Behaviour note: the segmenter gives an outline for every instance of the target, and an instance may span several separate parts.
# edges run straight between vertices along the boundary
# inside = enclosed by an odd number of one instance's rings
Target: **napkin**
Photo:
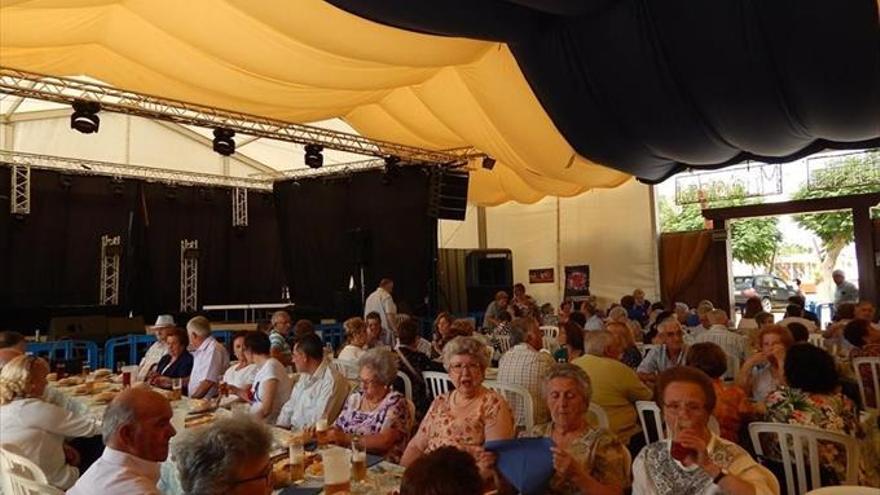
[[[545,493],[548,483],[554,472],[551,448],[553,442],[548,438],[523,438],[508,440],[498,440],[486,442],[484,448],[488,451],[494,452],[497,456],[496,467],[503,477],[518,491],[525,495]]]

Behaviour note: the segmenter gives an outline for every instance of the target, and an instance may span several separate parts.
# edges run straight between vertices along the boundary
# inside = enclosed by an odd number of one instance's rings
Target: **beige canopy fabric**
[[[592,188],[616,187],[629,179],[628,175],[591,162],[576,154],[552,123],[528,85],[505,44],[419,34],[384,26],[356,17],[319,0],[128,0],[0,0],[0,65],[59,76],[86,75],[125,89],[300,123],[341,117],[364,136],[432,149],[473,146],[498,160],[491,172],[473,162],[469,199],[479,205],[495,205],[511,200],[531,204],[548,195],[571,197]]]

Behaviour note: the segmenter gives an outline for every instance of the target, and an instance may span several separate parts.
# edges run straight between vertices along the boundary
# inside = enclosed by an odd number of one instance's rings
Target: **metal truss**
[[[180,245],[180,311],[185,313],[197,311],[198,306],[198,240],[194,240],[182,239]]]
[[[114,236],[106,235],[101,236],[99,305],[119,305],[120,270],[121,238],[119,235]]]
[[[29,168],[45,169],[85,175],[93,175],[141,179],[154,182],[164,182],[185,185],[206,185],[270,191],[272,187],[272,180],[253,178],[242,178],[211,174],[199,173],[91,160],[0,150],[0,164],[12,165],[13,169],[27,169],[27,179],[22,179],[28,187],[23,194],[25,198],[24,206],[29,213]],[[16,196],[15,189],[16,181],[13,181],[13,200]],[[13,201],[13,214],[15,205]]]
[[[13,164],[11,178],[10,210],[11,214],[20,216],[30,214],[30,187],[31,169],[29,165],[25,164]]]
[[[101,110],[208,128],[224,128],[233,130],[237,133],[302,144],[317,144],[330,149],[377,157],[396,156],[402,161],[436,164],[449,164],[458,163],[469,156],[470,149],[447,151],[429,150],[321,128],[220,109],[118,89],[111,86],[18,70],[0,66],[0,93],[4,93],[70,105],[76,100],[100,102]]]
[[[235,227],[246,227],[248,224],[248,193],[247,189],[241,188],[234,188],[232,192],[232,225]]]

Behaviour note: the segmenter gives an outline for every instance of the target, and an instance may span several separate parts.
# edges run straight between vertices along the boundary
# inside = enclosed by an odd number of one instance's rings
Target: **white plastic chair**
[[[542,350],[548,350],[551,354],[561,347],[555,337],[544,336],[542,339]]]
[[[485,380],[483,385],[503,395],[514,412],[516,426],[524,428],[524,431],[531,431],[534,426],[535,420],[535,407],[533,398],[527,389],[523,386],[490,380]]]
[[[864,486],[831,486],[816,489],[808,492],[804,495],[880,495],[880,489]]]
[[[449,391],[452,384],[452,381],[447,373],[428,371],[423,371],[422,375],[426,382],[427,388],[433,397],[437,397]]]
[[[344,375],[348,380],[353,380],[357,381],[360,377],[360,369],[356,361],[346,360],[341,360],[337,359],[332,362],[336,365],[338,371]]]
[[[62,491],[50,485],[41,469],[29,459],[23,455],[14,445],[5,444],[0,446],[0,490],[7,495],[39,495],[43,494],[52,495],[64,494]]]
[[[819,451],[819,440],[834,443],[844,446],[846,454],[846,474],[842,484],[854,485],[858,483],[859,461],[859,447],[856,439],[841,433],[832,432],[809,426],[776,423],[757,422],[749,424],[749,431],[754,450],[758,456],[765,456],[761,438],[774,437],[778,443],[785,476],[785,481],[788,495],[796,495],[806,493],[808,475],[811,487],[821,487]],[[792,464],[796,468],[792,473]]]
[[[408,401],[412,402],[413,396],[413,391],[412,393],[413,388],[412,383],[408,375],[402,371],[398,371],[397,376],[402,380],[404,388],[404,395]]]
[[[808,343],[813,345],[824,349],[823,341],[824,339],[821,333],[810,333],[808,336]]]
[[[590,402],[588,412],[588,416],[591,420],[590,419],[590,423],[601,428],[609,429],[610,425],[607,413],[605,411],[602,407],[595,403]]]
[[[635,404],[642,430],[647,444],[652,443],[651,432],[657,440],[664,440],[666,436],[665,426],[662,417],[659,406],[653,401],[636,401]],[[654,421],[649,422],[647,418],[648,414],[653,414]]]
[[[502,354],[508,351],[512,347],[510,337],[506,335],[502,335],[497,337],[499,344],[500,351]]]
[[[862,402],[865,408],[876,411],[880,408],[880,357],[860,357],[853,359],[853,368],[855,373],[855,377],[858,382],[859,390]],[[864,379],[860,371],[863,368],[870,368],[870,384],[872,385],[873,401],[868,401],[868,395],[871,391]]]
[[[559,333],[559,327],[555,326],[545,325],[547,326],[541,326],[540,328],[544,336],[555,339]]]
[[[660,347],[660,345],[658,344],[643,344],[637,347],[642,351],[642,354],[643,358],[647,356],[653,349]]]

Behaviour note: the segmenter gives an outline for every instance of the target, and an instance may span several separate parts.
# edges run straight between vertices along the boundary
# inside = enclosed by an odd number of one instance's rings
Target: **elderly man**
[[[225,347],[212,337],[209,319],[202,316],[198,316],[191,319],[187,324],[187,331],[189,336],[191,352],[193,356],[193,367],[187,387],[189,398],[210,398],[215,396],[218,390],[218,385],[229,364],[229,357]]]
[[[708,313],[708,320],[711,326],[707,331],[695,337],[694,343],[710,342],[716,344],[723,349],[728,356],[736,357],[741,363],[745,360],[747,348],[747,338],[729,329],[728,326],[729,319],[727,313],[719,309],[714,309]]]
[[[708,319],[708,313],[715,309],[712,301],[704,300],[699,302],[696,308],[695,313],[698,323],[691,326],[684,327],[686,341],[690,342],[698,335],[708,330],[711,325]]]
[[[147,328],[147,332],[156,336],[156,341],[149,348],[139,364],[138,373],[138,381],[145,381],[152,368],[157,365],[160,360],[167,352],[166,337],[175,327],[175,322],[172,315],[165,314],[158,316],[154,325]]]
[[[651,390],[640,381],[638,376],[630,367],[618,360],[621,350],[617,337],[606,330],[587,333],[585,347],[586,354],[571,363],[585,370],[591,380],[593,389],[592,401],[604,409],[609,419],[609,428],[623,444],[628,443],[631,437],[640,432],[636,410],[634,405],[637,400],[649,400],[652,396]]]
[[[106,409],[103,417],[102,434],[106,447],[101,457],[93,464],[66,494],[71,495],[122,495],[135,494],[157,495],[161,494],[156,485],[160,477],[160,463],[167,458],[170,438],[177,433],[171,424],[172,410],[168,401],[161,395],[145,387],[134,387],[120,393]]]
[[[638,376],[646,382],[652,383],[658,374],[672,367],[684,365],[687,348],[683,341],[684,334],[680,323],[674,318],[669,318],[658,324],[657,340],[661,345],[653,349],[648,353],[637,368]]]
[[[278,415],[277,424],[284,427],[303,428],[313,426],[320,419],[326,419],[331,426],[344,405],[348,392],[348,381],[330,362],[324,360],[322,341],[317,335],[311,334],[303,337],[296,342],[293,352],[293,362],[301,375],[294,387],[289,398]]]
[[[849,302],[854,303],[858,303],[859,293],[855,285],[850,282],[846,281],[844,272],[839,269],[832,271],[832,278],[836,286],[834,297],[834,304],[836,309],[841,303]]]
[[[512,347],[501,356],[497,380],[499,383],[517,385],[521,386],[528,390],[535,406],[535,424],[541,424],[549,421],[549,413],[542,395],[541,387],[543,378],[555,362],[550,354],[540,351],[543,346],[543,336],[537,321],[532,317],[515,318],[510,325],[510,343]],[[523,413],[521,401],[517,400],[511,404],[517,417],[522,417]]]
[[[285,367],[291,365],[291,350],[287,340],[289,332],[292,326],[291,316],[286,311],[280,310],[273,313],[271,320],[272,327],[269,333],[271,356],[279,361]]]
[[[397,308],[392,296],[394,283],[391,279],[383,278],[380,282],[379,287],[372,293],[367,298],[364,305],[364,312],[365,318],[371,313],[375,312],[379,314],[383,331],[381,339],[383,345],[394,346],[395,342],[397,315]]]
[[[692,314],[689,307],[686,303],[680,302],[676,302],[674,305],[674,313],[679,322],[682,326],[686,326],[689,318]]]
[[[483,328],[486,330],[491,330],[498,326],[501,322],[501,312],[509,312],[508,304],[509,302],[509,295],[504,290],[496,292],[493,300],[488,305],[485,312],[483,322]]]

